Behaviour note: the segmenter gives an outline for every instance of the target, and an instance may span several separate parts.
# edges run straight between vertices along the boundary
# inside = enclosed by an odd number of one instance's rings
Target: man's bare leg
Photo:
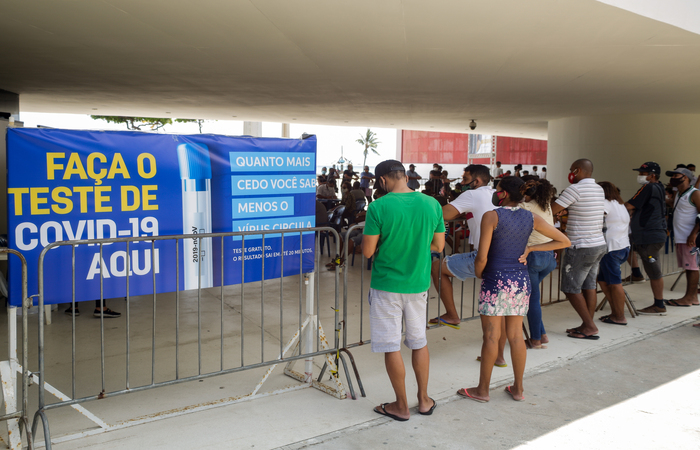
[[[685,295],[681,298],[674,300],[674,302],[680,305],[689,305],[698,304],[698,284],[700,276],[699,277],[700,272],[695,270],[686,270],[685,272],[687,284],[686,289]]]
[[[427,389],[429,374],[429,353],[427,345],[422,348],[412,351],[412,364],[418,387],[418,392],[419,412],[427,412],[434,406],[433,402],[428,395]]]
[[[461,320],[455,306],[453,295],[453,289],[451,277],[455,276],[448,270],[446,262],[442,261],[442,270],[440,274],[440,261],[438,260],[433,262],[431,270],[431,273],[435,287],[439,290],[441,300],[445,308],[445,313],[440,316],[445,322],[456,325],[460,324]]]
[[[569,300],[571,304],[582,320],[582,326],[567,330],[568,334],[572,332],[587,335],[593,335],[598,333],[598,329],[591,317],[586,299],[582,293],[576,294],[565,293],[567,300]]]
[[[627,323],[625,315],[625,295],[624,290],[621,284],[610,285],[604,282],[598,281],[611,307],[611,313],[608,317],[614,322],[619,323]]]
[[[402,418],[409,418],[410,414],[408,406],[405,385],[405,368],[400,351],[390,352],[385,353],[385,363],[386,369],[396,396],[396,401],[385,405],[384,410],[389,413]],[[376,411],[381,411],[381,405],[375,408]]]
[[[526,362],[527,351],[522,333],[522,328],[523,316],[506,316],[504,322],[506,328],[507,338],[510,344],[511,358],[513,366],[514,378],[514,382],[510,389],[511,394],[516,401],[522,399],[524,390],[523,385],[523,379]]]
[[[595,309],[597,305],[597,294],[596,289],[583,289],[582,292],[586,302],[589,314],[592,320],[595,314]]]
[[[663,278],[661,278],[654,280],[650,280],[651,287],[653,295],[655,300],[659,300],[663,299],[664,282]]]

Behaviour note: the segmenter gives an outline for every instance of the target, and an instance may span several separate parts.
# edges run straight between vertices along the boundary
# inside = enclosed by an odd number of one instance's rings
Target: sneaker
[[[666,315],[666,308],[661,308],[654,305],[638,310],[638,314],[647,315],[655,315],[662,316]]]
[[[640,277],[633,275],[629,275],[629,276],[623,279],[622,278],[622,282],[627,282],[625,283],[634,282],[640,282],[645,281],[645,279],[642,275],[642,277]]]
[[[80,312],[78,307],[77,306],[73,312],[73,310],[70,306],[69,308],[65,310],[65,314],[70,315],[75,315],[76,317],[80,315]]]
[[[100,318],[103,315],[104,318],[117,318],[121,316],[121,313],[117,312],[114,311],[108,308],[107,307],[104,311],[100,311],[97,307],[94,311],[94,317]]]

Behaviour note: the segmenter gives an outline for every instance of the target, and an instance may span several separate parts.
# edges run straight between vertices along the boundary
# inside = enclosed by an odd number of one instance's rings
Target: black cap
[[[378,178],[386,175],[391,172],[396,171],[406,171],[403,165],[400,161],[396,160],[385,160],[377,165],[375,169],[375,176]]]
[[[689,169],[685,168],[676,168],[675,170],[671,171],[666,171],[666,176],[671,177],[676,174],[680,174],[685,176],[690,180],[694,179],[693,178],[693,174]]]
[[[633,169],[631,170],[642,172],[652,173],[657,175],[661,175],[661,170],[659,165],[655,162],[651,161],[643,164],[638,168],[637,169]]]

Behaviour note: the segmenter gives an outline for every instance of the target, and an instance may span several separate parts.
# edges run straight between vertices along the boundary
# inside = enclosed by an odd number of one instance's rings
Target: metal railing
[[[21,368],[17,359],[16,348],[17,341],[16,330],[16,314],[9,314],[8,334],[9,361],[0,362],[0,371],[2,375],[3,393],[5,400],[6,409],[14,406],[14,410],[0,416],[0,421],[12,421],[16,419],[19,423],[19,427],[8,424],[8,431],[11,449],[19,449],[22,445],[22,431],[26,436],[29,450],[34,448],[31,434],[29,432],[28,407],[29,383],[32,375],[28,366],[28,320],[29,308],[32,302],[28,297],[27,288],[27,265],[25,257],[18,251],[6,248],[0,248],[0,252],[14,255],[20,259],[21,263],[22,326],[21,332],[22,354]],[[14,381],[17,371],[21,376],[21,399],[19,407],[14,403],[15,385]],[[19,434],[13,436],[15,429]]]
[[[363,268],[368,263],[364,255],[360,255],[359,275],[353,274],[352,276],[359,276],[359,280],[349,278],[348,266],[353,256],[348,251],[348,240],[346,237],[343,251],[346,268],[344,272],[343,295],[344,302],[343,317],[344,321],[342,347],[351,348],[371,343],[365,321],[368,310],[365,304],[369,289],[371,274]],[[462,323],[479,317],[478,311],[479,279],[470,279],[463,281],[453,278],[453,298]],[[446,222],[448,242],[438,261],[438,280],[442,275],[442,263],[446,254],[455,254],[458,247],[461,254],[471,250],[466,233],[466,219],[454,219]],[[540,284],[540,304],[544,306],[566,301],[566,297],[561,291],[561,260],[566,249],[555,251],[557,263],[556,267]],[[669,239],[660,257],[664,276],[684,273],[682,269],[678,269],[676,264],[675,247]],[[440,317],[444,310],[441,298],[441,286],[432,282],[427,307],[428,315],[426,321],[433,317]],[[348,322],[348,305],[355,305],[355,300],[359,308],[359,321],[354,324]],[[359,284],[359,297],[355,299],[349,298],[348,287],[350,283]],[[351,225],[344,236],[351,236],[353,231],[360,231],[365,227],[361,225]],[[623,279],[630,274],[629,266],[625,264],[622,269]],[[430,329],[446,326],[442,324],[428,324]],[[631,280],[623,283],[623,285],[631,284]],[[351,338],[347,337],[350,330]],[[361,250],[355,247],[356,252]]]
[[[315,238],[314,273],[303,274],[304,235],[310,233],[329,232],[334,237],[338,254],[340,240],[336,230],[327,227],[286,230],[239,232],[119,238],[55,242],[45,247],[39,258],[38,272],[39,336],[38,344],[39,406],[34,418],[32,434],[36,434],[38,422],[42,422],[46,448],[51,449],[51,438],[46,411],[67,406],[79,408],[79,404],[104,398],[223,375],[256,368],[269,367],[268,371],[253,392],[245,397],[253,398],[275,366],[281,363],[288,363],[286,374],[342,398],[346,396],[337,371],[337,361],[343,362],[350,391],[354,395],[347,366],[340,352],[340,323],[339,274],[334,277],[334,299],[324,302],[324,314],[329,306],[333,311],[334,335],[330,344],[319,322],[320,306],[320,277],[316,276],[319,265],[318,239]],[[47,383],[44,308],[46,290],[45,267],[48,257],[55,263],[57,258],[70,254],[70,261],[60,260],[59,264],[70,264],[72,276],[71,311],[75,311],[79,295],[76,291],[76,245],[94,245],[99,247],[99,256],[102,261],[103,246],[111,244],[126,246],[125,284],[126,288],[125,339],[125,364],[122,368],[125,382],[119,389],[107,390],[106,377],[105,334],[104,313],[100,313],[99,337],[100,392],[80,397],[76,389],[76,314],[72,314],[71,335],[70,395],[61,395]],[[212,248],[220,242],[221,256],[221,276],[219,318],[219,343],[218,366],[216,370],[203,371],[202,298],[201,276],[196,298],[197,372],[193,375],[182,375],[181,370],[181,336],[184,332],[181,318],[188,313],[182,311],[180,281],[180,241],[185,239],[198,239],[200,249],[204,240],[211,240]],[[150,371],[150,382],[135,387],[131,381],[132,366],[131,297],[129,289],[130,277],[130,247],[138,243],[150,244],[152,294],[152,321]],[[174,359],[169,360],[175,375],[165,380],[156,380],[156,320],[159,310],[159,298],[167,294],[157,294],[155,267],[156,243],[175,246],[175,282],[172,289],[175,294],[175,320],[172,325],[175,335]],[[277,257],[280,265],[278,315],[272,325],[266,324],[266,300],[265,261],[271,258],[266,251],[265,241],[272,234],[280,238],[281,255],[285,255],[285,236],[299,236],[299,249],[287,250],[293,254],[299,253],[298,294],[298,311],[289,318],[285,313],[285,282],[284,257]],[[226,271],[240,271],[240,292],[234,296],[240,301],[240,331],[227,336],[224,328],[224,302],[227,295],[223,281]],[[258,306],[249,306],[247,295],[254,304],[258,296],[247,293],[246,288],[252,282],[246,282],[246,238],[252,236],[261,237],[263,253]],[[244,313],[259,316],[260,340],[260,357],[250,361]],[[313,358],[317,356],[325,356],[332,375],[336,387],[324,388],[320,378],[313,381]],[[242,251],[238,262],[229,262],[224,253],[224,239],[240,238]],[[225,340],[239,341],[240,359],[233,368],[229,361],[225,361]],[[266,338],[279,331],[279,348],[266,354]],[[291,370],[291,364],[302,359],[306,361],[306,373],[300,374]],[[100,304],[104,305],[104,269],[100,267]],[[123,422],[117,428],[93,417],[94,421],[105,431],[125,427]],[[51,403],[46,402],[46,390],[59,397],[59,401]],[[294,332],[285,347],[285,328],[293,327]],[[60,247],[70,247],[70,252],[50,251]],[[286,355],[295,343],[296,347],[291,355]],[[306,299],[303,293],[306,284]],[[75,438],[70,436],[62,440]]]

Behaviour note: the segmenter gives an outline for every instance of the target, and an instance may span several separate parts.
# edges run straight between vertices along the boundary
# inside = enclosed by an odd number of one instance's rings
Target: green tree
[[[377,151],[377,147],[380,142],[377,140],[376,133],[372,132],[368,127],[365,137],[360,133],[360,138],[355,141],[364,146],[364,154],[363,169],[366,163],[367,156],[370,150],[377,155],[381,154]]]
[[[140,130],[144,127],[150,127],[151,130],[157,130],[163,128],[165,125],[172,124],[172,119],[168,118],[133,117],[131,116],[107,116],[91,115],[91,118],[95,120],[104,120],[109,123],[126,124],[128,130]]]
[[[182,123],[197,123],[199,128],[199,132],[201,135],[202,131],[202,126],[205,121],[204,119],[175,119],[175,122]]]

